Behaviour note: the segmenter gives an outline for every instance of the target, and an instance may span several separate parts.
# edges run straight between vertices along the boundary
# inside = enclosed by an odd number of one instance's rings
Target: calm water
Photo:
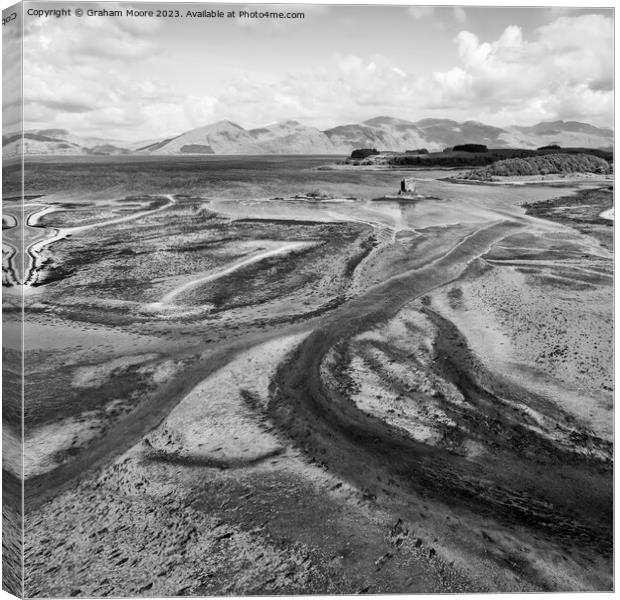
[[[390,226],[425,226],[463,221],[477,221],[492,218],[488,211],[514,211],[514,207],[524,201],[534,201],[566,194],[575,188],[525,187],[499,187],[450,184],[436,180],[454,174],[447,170],[385,171],[357,170],[320,170],[325,166],[334,164],[343,158],[331,156],[223,156],[171,157],[134,156],[130,157],[65,157],[27,161],[25,169],[26,194],[47,194],[53,201],[120,198],[137,194],[190,194],[212,201],[216,209],[238,216],[327,220],[346,219],[377,222]],[[401,179],[406,176],[420,178],[417,192],[440,199],[405,204],[396,202],[368,203],[374,198],[397,193]],[[340,197],[356,197],[358,202],[319,203],[273,199],[316,190]],[[5,173],[5,195],[11,194],[12,174]]]
[[[396,193],[403,171],[385,171],[319,170],[322,166],[334,164],[344,157],[290,156],[230,157],[217,156],[209,157],[69,157],[28,161],[25,167],[26,193],[95,195],[110,192],[127,194],[188,193],[219,197],[265,197],[330,188],[333,192],[370,198],[390,190]],[[5,175],[5,195],[12,193],[13,179],[9,170]],[[424,172],[423,177],[442,174],[447,175],[446,171]]]

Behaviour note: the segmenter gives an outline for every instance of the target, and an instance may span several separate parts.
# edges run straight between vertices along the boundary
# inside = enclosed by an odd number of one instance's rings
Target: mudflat
[[[418,181],[411,197],[396,197],[403,173],[393,170],[326,169],[334,159],[298,157],[243,158],[28,160],[29,261],[17,261],[9,248],[5,254],[5,274],[21,267],[30,285],[26,296],[25,459],[26,595],[75,596],[608,590],[612,588],[613,402],[613,232],[611,182],[586,179],[526,185],[490,185],[445,181],[445,171],[406,171]],[[8,298],[5,314],[19,313],[19,300]],[[9,458],[3,467],[9,474],[19,469]],[[4,435],[17,436],[9,421]]]

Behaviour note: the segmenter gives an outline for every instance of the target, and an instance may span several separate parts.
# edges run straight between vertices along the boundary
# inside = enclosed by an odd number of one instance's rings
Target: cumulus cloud
[[[64,20],[52,17],[26,18],[23,44],[24,72],[24,117],[27,128],[56,126],[79,131],[86,135],[102,133],[115,137],[125,130],[145,122],[145,113],[141,109],[150,104],[177,104],[179,99],[177,94],[166,84],[150,78],[136,79],[130,76],[125,68],[157,57],[159,49],[156,39],[161,27],[161,20],[151,18],[131,19],[102,17],[81,19],[79,27],[68,27]],[[109,11],[120,9],[120,4],[93,5],[93,9],[104,8]]]
[[[43,19],[30,24],[23,49],[28,63],[24,83],[26,120],[31,128],[63,127],[79,133],[124,139],[162,137],[226,118],[248,127],[284,119],[295,119],[320,127],[363,120],[382,113],[416,120],[428,116],[481,120],[495,125],[530,124],[541,120],[574,119],[610,126],[613,112],[613,19],[597,14],[563,14],[527,36],[519,26],[509,24],[496,39],[484,39],[464,27],[452,40],[457,59],[452,67],[422,76],[409,64],[407,55],[387,56],[379,54],[362,56],[354,53],[334,54],[332,60],[319,66],[298,68],[288,72],[253,72],[251,59],[246,69],[229,70],[217,85],[205,85],[206,94],[189,93],[177,82],[159,80],[157,73],[159,23],[123,19],[106,21],[105,30],[98,19],[87,20],[82,28],[70,29],[57,21],[43,25]],[[454,22],[469,23],[466,12],[454,8],[413,7],[408,10],[412,18],[423,19],[442,9]]]
[[[380,54],[369,58],[353,55],[336,55],[330,69],[284,75],[277,85],[262,86],[259,82],[249,85],[240,82],[229,87],[224,96],[226,104],[243,123],[251,113],[256,116],[265,114],[265,121],[281,118],[306,119],[318,124],[328,116],[332,122],[352,121],[383,113],[390,113],[407,118],[434,116],[482,120],[496,125],[529,124],[542,120],[565,119],[583,120],[607,126],[611,123],[613,111],[613,26],[610,18],[599,15],[561,16],[535,31],[531,39],[526,39],[520,27],[511,24],[494,40],[484,41],[470,31],[463,30],[454,39],[459,62],[449,70],[435,72],[430,78],[421,78],[407,68],[406,61],[401,58],[399,63]],[[272,107],[275,111],[268,114],[264,107]]]
[[[434,106],[468,108],[483,113],[491,120],[496,114],[506,118],[509,114],[513,121],[521,122],[526,118],[579,118],[610,122],[613,102],[613,25],[611,19],[600,15],[563,16],[537,30],[534,40],[525,40],[520,28],[514,25],[508,26],[497,40],[485,43],[470,31],[461,31],[455,39],[461,64],[447,71],[434,73]]]
[[[40,58],[44,55],[47,60],[53,63],[63,62],[70,63],[90,61],[94,58],[103,60],[112,59],[122,61],[138,59],[150,56],[157,52],[155,36],[161,27],[161,20],[147,17],[139,19],[99,17],[80,19],[80,27],[68,27],[64,20],[53,17],[34,18],[29,16],[26,21],[24,47],[24,58],[30,56]],[[92,5],[93,9],[121,10],[121,6],[114,4],[100,5]],[[42,54],[49,50],[47,55]]]

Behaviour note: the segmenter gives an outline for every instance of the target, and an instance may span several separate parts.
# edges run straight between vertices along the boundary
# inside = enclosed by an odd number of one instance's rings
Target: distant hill
[[[529,127],[511,127],[503,129],[472,120],[461,122],[445,119],[424,119],[414,122],[387,116],[380,116],[360,123],[351,123],[337,126],[323,131],[291,120],[277,123],[261,128],[246,130],[229,121],[223,121],[184,133],[179,136],[142,148],[141,152],[157,154],[207,153],[224,154],[350,154],[355,148],[375,148],[379,150],[401,152],[417,148],[426,148],[432,151],[439,151],[455,145],[470,143],[481,144],[495,148],[509,148],[514,147],[534,149],[549,144],[558,144],[562,146],[594,148],[613,148],[613,131],[582,123],[557,121],[551,124],[542,123]]]
[[[45,129],[24,132],[23,136],[17,133],[2,136],[3,158],[9,158],[23,154],[28,156],[55,155],[94,155],[127,154],[132,150],[121,147],[99,138],[82,138],[71,134],[65,129]]]
[[[117,155],[130,154],[131,150],[124,148],[120,148],[111,144],[100,144],[86,149],[86,154],[97,155]]]
[[[340,153],[346,153],[356,148],[371,147],[375,147],[388,148],[387,141],[384,137],[383,132],[372,127],[361,124],[349,124],[338,126],[324,131],[333,146],[335,152]]]
[[[194,129],[167,140],[139,149],[139,151],[154,154],[260,154],[264,152],[250,133],[238,125],[230,121],[225,120],[202,127]]]
[[[419,128],[423,131],[425,137],[431,140],[443,148],[468,143],[484,144],[489,147],[506,147],[508,143],[501,137],[509,132],[503,129],[491,126],[475,121],[467,121],[460,123],[446,119],[424,119],[416,123]],[[435,147],[431,149],[439,149]]]
[[[376,148],[381,151],[403,152],[418,148],[426,148],[431,152],[467,143],[483,144],[490,148],[521,148],[532,149],[553,144],[568,147],[611,149],[614,143],[614,135],[612,130],[573,121],[542,122],[529,127],[515,126],[500,128],[471,120],[460,122],[448,119],[432,118],[422,119],[414,122],[387,116],[379,116],[363,122],[340,125],[323,131],[292,120],[288,120],[249,130],[227,120],[200,127],[165,139],[153,139],[146,142],[122,143],[117,141],[75,136],[63,129],[45,129],[26,132],[23,139],[18,135],[3,136],[3,156],[14,156],[23,150],[27,155],[94,154],[123,154],[134,153],[160,155],[240,154],[350,154],[355,148]]]
[[[294,120],[283,121],[265,127],[250,130],[251,135],[266,153],[275,154],[334,154],[334,147],[328,136],[317,128],[306,126]]]
[[[603,133],[613,137],[613,130],[609,129],[601,129],[588,124],[574,121],[556,121],[552,122],[542,122],[530,127],[515,127],[517,130],[529,133],[535,133],[538,135],[560,135],[564,132],[579,133],[583,133],[597,136]]]
[[[599,128],[589,124],[573,121],[555,121],[553,122],[542,122],[530,127],[523,127],[517,126],[510,128],[506,135],[502,136],[505,142],[514,147],[519,147],[529,143],[539,146],[556,144],[565,147],[579,147],[607,149],[614,147],[614,133],[612,129]]]

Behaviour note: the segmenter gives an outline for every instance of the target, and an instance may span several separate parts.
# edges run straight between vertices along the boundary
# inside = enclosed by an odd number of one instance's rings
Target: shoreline
[[[595,174],[580,173],[578,174],[568,174],[565,176],[549,175],[531,176],[507,176],[505,177],[495,176],[490,180],[483,180],[464,178],[446,178],[442,180],[457,184],[474,185],[508,186],[549,185],[561,185],[572,186],[586,183],[599,184],[613,184],[614,180],[614,175],[607,175],[603,176]]]
[[[97,244],[114,242],[113,254],[85,256],[77,268],[93,266],[92,276],[76,299],[72,278],[42,288],[61,322],[105,322],[111,333],[148,328],[160,346],[150,372],[143,367],[144,342],[114,351],[105,357],[95,343],[78,348],[61,385],[66,387],[65,403],[54,412],[42,404],[41,424],[71,413],[65,406],[85,390],[72,384],[97,367],[101,386],[89,392],[105,417],[110,397],[118,398],[159,365],[163,378],[142,379],[141,396],[110,421],[99,436],[80,447],[77,442],[59,466],[29,479],[25,486],[25,501],[35,520],[32,526],[35,541],[28,550],[35,559],[57,567],[52,583],[27,573],[28,585],[64,596],[86,558],[60,551],[49,557],[44,543],[50,518],[71,544],[95,530],[106,553],[134,536],[143,539],[133,525],[155,508],[161,522],[149,522],[149,536],[164,535],[178,554],[185,547],[185,532],[192,532],[203,519],[218,518],[228,541],[213,547],[213,527],[189,534],[199,556],[208,550],[226,570],[226,580],[237,577],[239,553],[249,534],[259,552],[269,552],[274,539],[289,554],[300,545],[313,558],[290,570],[283,558],[272,564],[299,576],[303,590],[329,591],[315,574],[329,567],[335,592],[481,591],[480,582],[493,575],[493,590],[519,591],[563,588],[569,580],[586,587],[607,586],[607,469],[597,473],[599,459],[589,433],[573,442],[567,437],[577,425],[565,418],[562,408],[535,395],[512,390],[489,370],[478,369],[472,345],[456,317],[439,318],[437,298],[445,297],[446,306],[458,311],[471,294],[459,295],[454,289],[469,281],[476,293],[501,272],[513,284],[511,261],[518,262],[525,248],[540,256],[540,269],[546,269],[559,231],[567,246],[562,251],[584,262],[579,231],[522,216],[521,195],[480,188],[469,192],[445,184],[429,182],[443,198],[385,195],[399,176],[382,180],[383,195],[373,189],[364,194],[375,199],[330,204],[316,201],[309,193],[275,201],[255,201],[267,197],[263,190],[253,190],[245,205],[206,204],[204,195],[177,195],[174,205],[157,219],[146,219],[130,240],[118,235],[117,227],[98,230]],[[225,590],[225,584],[211,581],[210,588],[195,580],[190,567],[179,564],[174,576],[184,580],[178,589],[167,578],[153,579],[153,590],[163,597],[182,589],[191,595]],[[570,455],[572,462],[557,476],[547,477],[550,490],[539,484],[545,466],[514,440],[520,423],[545,460]],[[605,511],[600,516],[568,493],[565,505],[557,500],[573,481],[596,483],[589,497]],[[105,552],[79,584],[86,594],[94,594],[106,577]],[[170,519],[178,519],[168,508],[170,492],[192,513],[179,518],[179,541],[165,530]],[[161,554],[158,544],[146,546],[138,570],[149,586],[148,564],[157,563]],[[345,565],[330,560],[339,551],[337,530],[355,542]],[[556,269],[591,278],[602,294],[607,278],[560,262]],[[517,412],[510,402],[497,414],[488,408],[488,394],[520,398]],[[561,425],[561,433],[539,434],[529,411]],[[143,309],[165,291],[171,297],[170,315]],[[527,199],[555,199],[559,194],[534,182]],[[269,239],[278,245],[244,258],[239,249]],[[302,526],[312,515],[331,507],[334,517],[309,529]],[[502,560],[522,546],[533,552],[516,568]],[[40,374],[63,348],[51,348],[40,356]],[[109,498],[110,516],[99,512],[91,498]],[[587,536],[588,548],[565,540],[572,531]],[[294,490],[292,512],[282,504],[282,489]],[[568,508],[579,512],[573,530],[563,524]],[[316,187],[339,198],[345,197],[318,177]],[[266,584],[259,588],[264,593],[283,592],[283,583]],[[303,339],[279,350],[283,336],[303,335]],[[120,280],[112,256],[126,256]],[[299,243],[316,245],[301,257],[294,251]],[[88,291],[87,284],[105,282],[116,287]],[[153,286],[153,273],[158,282],[177,284],[172,291]],[[411,569],[424,572],[426,580],[412,583]],[[189,291],[187,301],[174,306],[180,290]],[[567,557],[558,563],[549,561],[549,551]],[[461,394],[466,401],[449,402],[450,394]],[[499,429],[489,429],[489,418],[503,424]],[[88,235],[67,243],[88,244]],[[63,293],[71,295],[71,306],[63,305]],[[278,352],[265,353],[270,339]],[[105,583],[115,596],[117,582]],[[482,478],[486,493],[475,492]],[[169,247],[160,251],[162,235]]]

